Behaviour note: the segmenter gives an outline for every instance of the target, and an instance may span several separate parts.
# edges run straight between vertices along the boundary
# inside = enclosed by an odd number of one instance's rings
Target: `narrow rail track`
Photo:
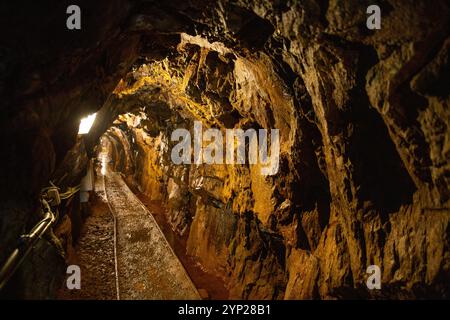
[[[201,298],[189,276],[167,241],[153,216],[137,197],[132,193],[119,174],[113,172],[109,172],[103,176],[103,186],[106,198],[114,220],[114,246],[117,299],[167,299],[194,300]]]
[[[117,252],[117,220],[114,211],[109,202],[105,184],[105,175],[102,174],[102,181],[103,189],[106,201],[108,205],[109,209],[113,222],[113,244],[114,260],[115,276],[116,296],[117,300],[120,300],[119,277],[118,271]]]

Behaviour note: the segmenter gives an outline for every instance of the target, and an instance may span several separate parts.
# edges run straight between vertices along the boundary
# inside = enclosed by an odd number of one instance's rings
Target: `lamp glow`
[[[96,113],[94,113],[82,119],[81,120],[79,128],[78,134],[87,134],[92,126],[96,117]]]

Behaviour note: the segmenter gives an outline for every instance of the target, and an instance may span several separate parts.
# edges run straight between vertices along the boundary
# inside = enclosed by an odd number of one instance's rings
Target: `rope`
[[[77,192],[80,190],[80,186],[79,185],[75,187],[69,187],[65,193],[61,193],[60,196],[61,199],[67,199],[71,197]]]

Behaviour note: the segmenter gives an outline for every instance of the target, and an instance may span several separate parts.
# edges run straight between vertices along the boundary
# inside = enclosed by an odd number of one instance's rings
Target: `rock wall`
[[[237,55],[199,39],[184,36],[176,58],[143,65],[132,74],[129,86],[116,89],[118,98],[128,100],[139,96],[143,106],[149,101],[161,100],[163,95],[172,115],[167,117],[166,126],[159,138],[169,144],[170,130],[180,127],[193,128],[192,120],[201,120],[206,126],[220,128],[279,128],[281,136],[280,170],[276,176],[261,177],[258,166],[220,165],[205,165],[175,166],[170,160],[170,148],[160,148],[162,172],[158,167],[158,158],[153,156],[152,165],[146,165],[148,171],[157,173],[169,203],[175,228],[184,233],[186,225],[190,225],[187,252],[199,259],[203,266],[225,277],[232,296],[238,298],[333,298],[446,296],[448,280],[448,218],[445,191],[431,183],[425,187],[415,183],[387,122],[377,109],[371,106],[369,86],[374,80],[370,76],[378,66],[370,49],[363,44],[355,45],[338,60],[315,67],[301,76],[293,75],[289,87],[273,59],[264,53]],[[371,292],[365,287],[366,267],[373,264],[380,266],[383,273],[383,292]],[[145,139],[135,137],[158,129],[144,126],[133,130],[132,137],[140,145]],[[141,107],[152,118],[158,111],[149,107]],[[154,152],[139,146],[138,150],[146,157]],[[438,237],[440,241],[428,241],[429,237]]]

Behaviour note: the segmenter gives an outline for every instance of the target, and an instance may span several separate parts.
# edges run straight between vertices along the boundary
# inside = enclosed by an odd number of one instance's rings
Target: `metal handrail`
[[[29,234],[23,235],[21,237],[19,246],[15,249],[13,251],[8,258],[3,266],[0,271],[0,289],[1,291],[8,281],[14,274],[15,272],[22,263],[37,242],[53,224],[56,220],[56,217],[51,210],[49,205],[46,200],[42,199],[42,202],[45,209],[45,213],[44,218],[37,223],[30,232]]]
[[[63,193],[60,193],[58,188],[50,181],[51,186],[43,189],[41,200],[43,213],[44,211],[44,216],[32,229],[29,233],[21,236],[19,245],[13,250],[0,270],[0,291],[1,291],[23,262],[37,242],[58,219],[58,211],[55,210],[56,214],[52,211],[51,206],[57,207],[62,199],[68,199],[81,189],[79,185],[75,187],[69,187],[67,191]]]

